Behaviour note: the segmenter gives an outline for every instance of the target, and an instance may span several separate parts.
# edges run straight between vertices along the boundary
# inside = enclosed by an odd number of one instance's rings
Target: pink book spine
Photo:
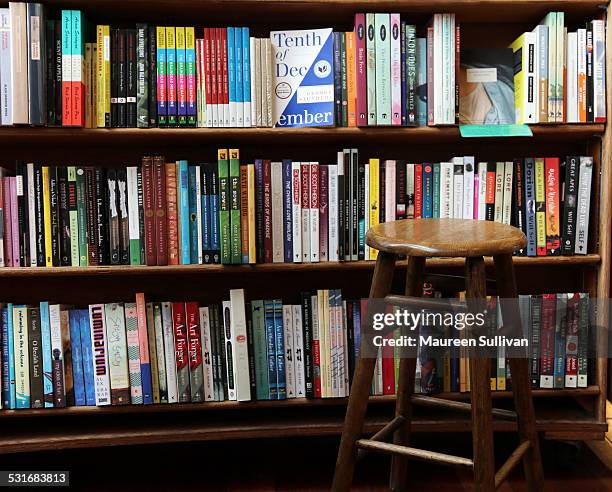
[[[479,177],[478,172],[474,172],[474,187],[473,194],[474,192],[473,199],[473,219],[478,219],[478,209],[479,199],[478,201],[479,193]]]
[[[11,201],[11,191],[10,178],[6,177],[2,178],[3,190],[3,219],[4,241],[4,249],[5,265],[9,267],[13,267],[12,242]]]
[[[359,13],[355,15],[355,44],[356,54],[355,58],[356,62],[356,97],[357,119],[357,126],[367,126],[367,81],[366,54],[366,39],[365,14]]]
[[[12,229],[11,234],[12,250],[13,266],[18,267],[20,266],[19,244],[19,238],[18,221],[16,216],[17,206],[17,195],[16,178],[11,176],[10,181],[11,219],[16,219],[11,221],[11,227]]]
[[[391,121],[392,125],[401,125],[401,57],[400,28],[400,14],[390,14],[390,28],[391,50],[391,89],[392,117]]]
[[[320,261],[328,261],[328,224],[329,220],[328,215],[329,200],[328,185],[328,166],[323,164],[319,166],[319,234],[320,249],[319,254]]]

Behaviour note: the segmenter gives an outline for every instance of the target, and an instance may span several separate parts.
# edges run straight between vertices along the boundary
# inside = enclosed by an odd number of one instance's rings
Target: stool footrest
[[[406,422],[405,416],[398,415],[391,421],[387,424],[379,431],[372,436],[369,440],[372,441],[386,442],[392,438],[394,432]],[[357,459],[359,461],[364,458],[368,451],[364,449],[359,449]]]
[[[454,410],[462,412],[471,413],[471,404],[467,403],[421,395],[413,395],[411,398],[411,402],[416,405],[417,405]],[[517,416],[516,412],[510,410],[498,409],[492,409],[492,416],[507,420],[516,420]]]
[[[473,468],[473,461],[466,458],[415,448],[386,443],[374,441],[367,439],[360,439],[355,443],[358,448],[390,454],[403,455],[415,459],[430,462],[434,462],[449,465]]]
[[[506,461],[500,468],[495,475],[495,489],[499,488],[501,484],[505,481],[510,473],[516,465],[520,462],[527,451],[531,447],[531,442],[527,440],[521,443],[509,457]]]

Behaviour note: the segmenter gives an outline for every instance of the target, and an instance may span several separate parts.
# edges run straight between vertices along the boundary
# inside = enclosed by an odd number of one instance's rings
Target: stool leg
[[[528,361],[524,358],[510,358],[509,362],[512,378],[513,393],[518,420],[518,429],[520,442],[529,441],[531,445],[523,458],[523,464],[529,492],[543,491],[544,479],[538,437],[535,420],[535,415],[531,391],[531,384],[528,371]],[[494,256],[494,263],[499,294],[500,298],[517,298],[517,291],[515,275],[511,254]],[[518,318],[517,313],[510,309],[505,310],[502,303],[502,316],[506,319],[513,317]]]
[[[404,416],[407,422],[394,433],[394,444],[407,446],[410,440],[412,413],[411,397],[414,391],[415,382],[416,358],[401,358],[398,376],[398,390],[395,416]],[[423,277],[425,262],[425,257],[409,257],[406,278],[405,296],[421,297],[423,288]],[[394,491],[401,491],[406,489],[408,460],[407,456],[393,455],[392,459],[390,481],[390,488]]]
[[[470,367],[471,403],[473,450],[474,474],[474,483],[473,490],[485,492],[494,491],[495,475],[492,418],[492,407],[490,389],[489,361],[485,358],[472,356],[469,361]],[[484,259],[480,257],[466,258],[466,299],[486,298],[486,281]]]
[[[363,429],[363,422],[365,417],[376,360],[372,358],[365,358],[359,357],[353,380],[337,459],[332,487],[332,491],[337,492],[350,491],[355,468],[357,453],[355,443],[361,436]],[[388,253],[379,252],[370,292],[370,298],[383,298],[390,292],[395,264],[396,256]],[[362,349],[366,341],[366,337],[362,337]]]

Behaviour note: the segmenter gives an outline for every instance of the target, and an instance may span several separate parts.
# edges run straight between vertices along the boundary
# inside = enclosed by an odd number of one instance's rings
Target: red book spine
[[[212,117],[208,117],[208,111],[211,110],[210,104],[216,104],[216,92],[213,99],[212,82],[213,73],[212,68],[214,65],[214,50],[211,50],[211,28],[204,28],[204,73],[205,89],[207,108],[206,106],[207,115],[207,119],[212,120]]]
[[[201,329],[199,323],[199,306],[197,302],[186,302],[185,307],[186,321],[188,340],[188,350],[190,374],[191,398],[191,402],[197,402],[204,401],[205,397],[204,392],[204,383],[202,365]]]
[[[395,379],[394,356],[394,347],[386,344],[382,347],[382,366],[383,388],[383,395],[391,395],[395,394]],[[393,334],[389,334],[384,338],[393,339]]]
[[[427,75],[426,79],[427,81],[427,125],[434,125],[434,46],[433,48],[434,38],[433,27],[428,27],[427,30],[426,55],[427,59]]]
[[[555,322],[556,300],[556,294],[544,294],[542,297],[542,308],[540,338],[540,370],[541,384],[544,377],[550,380],[550,387],[553,388],[554,366],[554,357],[555,349],[554,345],[555,339]]]
[[[550,158],[546,157],[545,163],[546,221],[546,240],[547,254],[552,256],[560,254],[560,222],[559,218],[560,214],[559,195],[560,197],[559,180],[559,157]]]
[[[173,302],[172,307],[173,325],[175,344],[175,353],[177,376],[177,389],[179,402],[189,402],[191,399],[191,395],[189,379],[189,355],[188,338],[186,326],[185,304],[180,302]]]
[[[263,196],[264,218],[264,263],[272,263],[272,252],[273,248],[272,243],[272,225],[271,202],[271,160],[263,160],[263,181],[264,189]]]
[[[359,13],[355,15],[355,23],[354,28],[355,32],[356,64],[356,97],[357,119],[357,126],[367,126],[367,87],[366,83],[367,79],[366,58],[366,43],[365,14]]]
[[[145,248],[146,266],[152,266],[156,265],[156,248],[155,223],[154,212],[155,202],[153,178],[153,166],[151,157],[143,157],[142,162],[143,199],[145,238]]]
[[[228,70],[228,62],[227,39],[227,28],[220,28],[221,36],[222,60],[223,87],[223,103],[227,105],[229,104],[229,93]]]
[[[4,249],[5,265],[9,267],[13,267],[12,242],[12,233],[11,220],[12,216],[11,212],[10,187],[10,178],[2,177],[3,191],[2,201],[3,205],[3,219],[4,241]]]
[[[320,248],[319,255],[320,261],[328,261],[328,206],[329,202],[328,181],[328,166],[322,163],[319,167],[319,240]]]
[[[168,265],[168,234],[166,206],[166,174],[164,158],[160,156],[155,156],[153,164],[153,175],[155,207],[154,214],[154,233],[157,241],[156,262],[157,265]]]
[[[423,195],[422,176],[422,164],[415,164],[414,169],[414,185],[415,207],[415,218],[421,218],[422,216]]]
[[[167,216],[168,255],[168,265],[179,265],[178,228],[177,192],[176,171],[176,167],[174,163],[169,163],[165,165],[166,179],[166,194]]]
[[[578,365],[578,347],[579,325],[579,313],[580,295],[577,293],[569,293],[567,303],[566,340],[566,353],[565,384],[566,387],[577,387]]]
[[[213,28],[211,31],[211,36],[214,32],[214,39],[211,37],[211,41],[214,45],[214,49],[212,50],[214,58],[213,79],[215,83],[213,89],[213,96],[214,98],[216,93],[217,114],[217,126],[223,126],[223,109],[222,105],[223,101],[223,92],[222,71],[221,66],[222,62],[221,49],[221,43],[222,41],[220,28]]]

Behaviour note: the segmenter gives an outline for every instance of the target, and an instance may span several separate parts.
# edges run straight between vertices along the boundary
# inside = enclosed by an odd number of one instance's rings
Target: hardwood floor
[[[334,438],[311,438],[307,439],[277,439],[196,443],[148,446],[118,447],[2,456],[2,470],[69,470],[71,474],[71,490],[106,491],[170,491],[175,492],[198,491],[291,491],[310,492],[328,490],[332,479],[338,440]],[[544,459],[547,491],[580,492],[601,492],[612,491],[612,474],[585,445],[580,449],[564,443],[544,442],[542,448]],[[453,469],[413,461],[410,468],[411,478],[410,491],[466,491],[471,489],[471,474]],[[389,462],[389,457],[370,455],[359,466],[353,490],[360,492],[386,491]],[[414,445],[467,456],[471,455],[469,435],[448,435],[442,444],[438,435],[435,440],[419,435]],[[498,467],[515,445],[510,436],[497,436],[496,445]],[[505,492],[522,492],[526,489],[520,468],[499,490]]]

